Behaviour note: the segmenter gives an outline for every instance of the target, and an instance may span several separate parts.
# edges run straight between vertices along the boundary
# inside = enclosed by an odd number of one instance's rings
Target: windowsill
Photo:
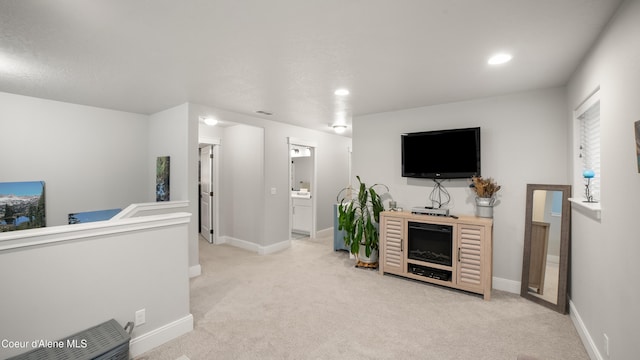
[[[567,199],[574,205],[571,206],[583,210],[586,214],[591,216],[600,221],[601,215],[601,203],[598,202],[592,203],[585,202],[583,199],[577,198],[571,198]]]

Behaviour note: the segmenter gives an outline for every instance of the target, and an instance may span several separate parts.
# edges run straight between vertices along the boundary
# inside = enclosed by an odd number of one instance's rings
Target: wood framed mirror
[[[570,239],[570,209],[569,198],[571,191],[571,185],[527,184],[523,266],[521,286],[521,296],[566,315],[568,308],[568,300],[567,293],[568,287]]]

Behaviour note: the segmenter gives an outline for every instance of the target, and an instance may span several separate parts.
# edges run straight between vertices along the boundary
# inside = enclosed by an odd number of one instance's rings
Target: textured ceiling
[[[329,132],[329,124],[344,118],[350,123],[352,116],[409,108],[564,85],[621,2],[617,0],[235,0],[48,0],[2,0],[0,4],[0,91],[145,114],[150,114],[187,102],[192,102]],[[509,51],[515,57],[509,64],[492,68],[486,64],[487,58],[496,51]],[[351,95],[339,99],[332,92],[339,87],[349,88]],[[256,114],[259,110],[271,112],[271,116]]]

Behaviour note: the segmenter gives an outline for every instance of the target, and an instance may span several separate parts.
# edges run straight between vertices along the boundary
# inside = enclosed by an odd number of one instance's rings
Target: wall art
[[[0,182],[0,232],[20,230],[43,227],[46,227],[45,204],[45,183],[42,181],[31,181],[27,182]]]
[[[170,156],[157,157],[156,170],[156,201],[170,201]]]
[[[109,209],[107,210],[103,210],[83,212],[73,213],[68,214],[68,224],[74,224],[92,222],[109,220],[110,219],[121,211],[121,209]]]
[[[638,173],[640,173],[640,120],[635,122],[635,131],[636,149],[636,153],[637,165]]]

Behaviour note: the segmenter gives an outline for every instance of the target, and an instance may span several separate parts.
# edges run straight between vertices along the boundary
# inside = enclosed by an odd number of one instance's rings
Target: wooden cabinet
[[[471,225],[462,223],[458,224],[457,245],[457,269],[456,283],[463,289],[479,293],[483,293],[484,286],[483,281],[486,277],[484,272],[487,272],[484,259],[484,242],[487,242],[484,236],[484,226]]]
[[[388,273],[471,292],[483,295],[485,300],[490,300],[492,282],[492,219],[469,216],[461,216],[457,219],[449,217],[443,217],[413,214],[409,212],[399,212],[387,211],[380,214],[380,257],[379,270],[381,274]],[[445,264],[418,259],[410,254],[410,248],[413,252],[414,247],[409,240],[409,222],[439,225],[445,226],[451,229],[450,253],[447,248],[446,253],[452,255],[450,261]]]
[[[404,260],[404,247],[403,240],[405,236],[404,233],[404,227],[405,223],[402,218],[385,216],[381,218],[381,235],[384,234],[385,241],[381,241],[380,244],[382,245],[380,253],[382,255],[380,260],[384,263],[385,272],[401,275],[403,274],[405,261]]]

